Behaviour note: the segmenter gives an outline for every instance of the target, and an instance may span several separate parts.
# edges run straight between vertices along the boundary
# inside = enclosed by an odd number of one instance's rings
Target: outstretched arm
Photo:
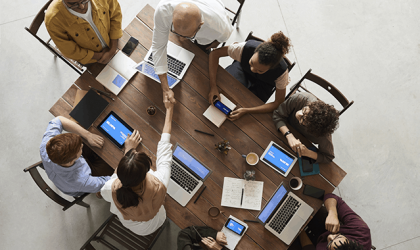
[[[219,64],[219,58],[222,57],[228,56],[228,47],[226,46],[221,48],[213,50],[210,54],[209,57],[209,68],[210,88],[208,99],[209,103],[212,104],[214,100],[212,99],[215,95],[220,101],[220,97],[219,92],[217,88],[217,71]]]

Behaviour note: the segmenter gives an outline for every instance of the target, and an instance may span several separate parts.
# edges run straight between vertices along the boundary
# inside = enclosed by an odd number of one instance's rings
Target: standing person
[[[227,41],[233,30],[230,20],[226,12],[225,7],[221,0],[162,0],[157,6],[154,17],[154,26],[152,48],[153,59],[155,66],[155,71],[159,78],[162,84],[162,88],[164,95],[168,95],[170,101],[174,103],[175,101],[173,92],[169,88],[167,80],[167,73],[168,69],[167,62],[167,47],[169,32],[171,32],[182,39],[188,39],[196,41],[197,44],[203,46],[207,49],[217,47],[218,44]]]
[[[120,6],[117,0],[54,0],[50,5],[45,14],[45,25],[53,41],[63,55],[84,65],[96,62],[107,64],[116,52],[118,43],[118,39],[122,37],[123,32],[121,27],[122,17]]]
[[[59,190],[65,194],[75,197],[83,195],[85,193],[96,193],[100,191],[102,187],[110,178],[114,170],[88,147],[83,147],[82,138],[86,140],[92,147],[102,148],[104,141],[102,137],[91,133],[72,121],[62,116],[58,116],[49,122],[46,132],[44,133],[40,147],[40,153],[44,168],[49,178]],[[63,129],[71,133],[62,133]]]
[[[316,218],[308,224],[308,229],[315,234],[313,235],[317,243],[315,248],[305,231],[303,231],[299,236],[303,250],[335,250],[370,250],[372,244],[370,230],[366,223],[339,197],[333,194],[327,194],[324,198],[324,204],[328,214],[325,221],[317,221]],[[322,229],[318,229],[320,225]]]
[[[310,93],[296,93],[292,95],[277,108],[273,113],[273,120],[277,130],[285,136],[290,147],[301,156],[305,156],[316,160],[316,163],[326,163],[331,162],[334,158],[334,150],[332,140],[332,133],[338,128],[339,116],[339,111],[335,109],[332,105],[329,105],[318,99]],[[289,130],[287,123],[294,128],[313,143],[318,144],[318,153],[309,149],[297,139],[294,136]]]
[[[272,112],[285,100],[286,88],[289,82],[288,67],[283,57],[289,52],[290,42],[288,38],[280,31],[271,36],[267,42],[263,42],[252,40],[240,43],[236,43],[214,50],[210,53],[209,64],[210,89],[208,99],[212,105],[215,96],[220,99],[219,93],[216,82],[219,59],[221,57],[229,56],[235,60],[226,70],[265,103],[272,94],[274,89],[276,89],[275,101],[270,103],[255,107],[247,108],[240,108],[233,111],[229,117],[232,121],[238,119],[248,113],[267,113]]]
[[[111,203],[111,212],[117,215],[124,226],[139,235],[148,235],[156,231],[164,222],[166,218],[166,212],[163,205],[171,173],[172,155],[172,145],[170,142],[171,125],[173,112],[173,105],[166,96],[164,102],[166,109],[166,116],[161,139],[158,144],[157,152],[156,171],[151,170],[152,161],[148,155],[144,153],[135,151],[142,139],[139,132],[135,130],[132,135],[128,136],[125,145],[125,155],[121,160],[116,171],[107,182],[101,190],[102,197],[107,201]]]

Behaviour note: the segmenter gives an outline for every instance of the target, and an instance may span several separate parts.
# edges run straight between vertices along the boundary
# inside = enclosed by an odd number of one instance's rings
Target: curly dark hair
[[[333,105],[327,104],[320,100],[310,103],[308,106],[310,110],[307,114],[304,115],[305,125],[307,129],[308,133],[318,137],[327,136],[325,135],[332,134],[338,127],[339,115],[339,111],[335,109]]]
[[[284,35],[283,32],[279,31],[271,36],[270,41],[264,42],[259,45],[255,50],[255,53],[258,53],[259,63],[264,65],[268,65],[272,68],[278,64],[285,54],[289,53],[289,47],[291,46],[289,38]]]
[[[361,244],[357,242],[352,240],[347,240],[349,241],[344,242],[339,246],[335,246],[334,249],[337,250],[364,250],[364,248]]]

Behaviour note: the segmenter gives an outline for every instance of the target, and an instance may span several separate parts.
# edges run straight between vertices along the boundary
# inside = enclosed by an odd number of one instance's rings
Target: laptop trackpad
[[[295,232],[299,231],[302,226],[305,222],[301,217],[295,215],[292,219],[287,226],[288,229],[289,227],[291,231]]]

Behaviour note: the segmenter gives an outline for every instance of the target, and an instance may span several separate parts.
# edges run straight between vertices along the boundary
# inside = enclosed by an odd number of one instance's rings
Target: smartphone
[[[214,102],[214,106],[224,113],[224,114],[229,115],[231,115],[229,114],[233,111],[230,109],[225,105],[218,100],[217,100],[215,101]]]
[[[138,40],[133,37],[130,37],[129,41],[126,44],[122,50],[122,52],[128,56],[130,56],[133,51],[134,51],[138,44],[139,43]]]
[[[305,187],[303,191],[303,194],[308,195],[308,196],[322,200],[323,200],[325,191],[321,189],[308,185],[305,185]]]
[[[236,234],[242,236],[245,231],[245,226],[244,226],[238,222],[231,218],[229,218],[225,224],[226,229],[227,228]]]
[[[313,166],[314,160],[310,158],[303,156],[301,157],[302,163],[302,168],[303,172],[312,172],[313,170]]]

